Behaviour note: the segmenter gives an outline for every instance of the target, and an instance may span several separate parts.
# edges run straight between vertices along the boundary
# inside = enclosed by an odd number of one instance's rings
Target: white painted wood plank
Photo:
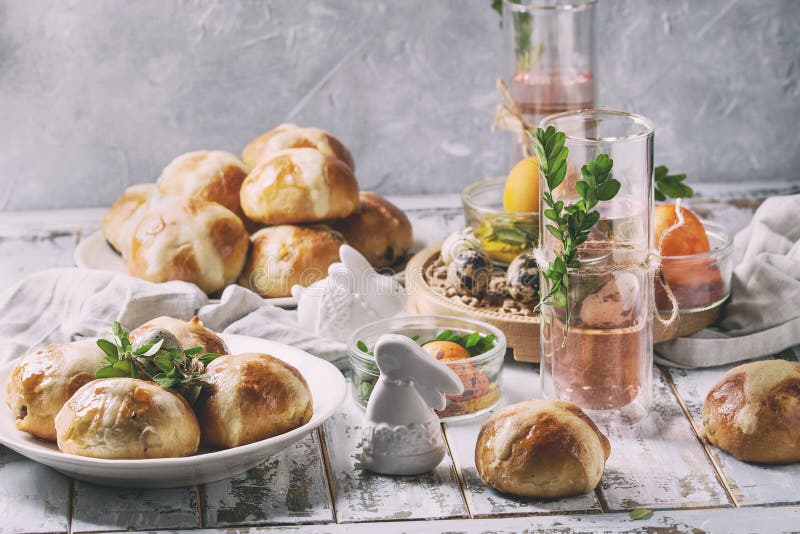
[[[753,505],[787,503],[800,503],[800,464],[770,466],[750,464],[739,460],[712,445],[707,443],[706,447],[724,475],[726,484],[739,505]],[[726,371],[736,366],[736,364],[714,368],[692,370],[670,369],[671,378],[693,419],[697,429],[702,433],[702,409],[705,397],[713,385]]]
[[[103,487],[75,480],[74,487],[72,533],[159,529],[175,529],[198,528],[200,524],[197,503],[197,491],[195,487],[167,489],[126,489]]]
[[[509,495],[505,495],[482,483],[475,467],[474,455],[478,434],[483,423],[488,417],[488,413],[473,420],[444,424],[445,430],[457,468],[464,484],[464,491],[468,506],[473,517],[519,514],[529,514],[601,511],[601,506],[594,492],[570,498],[545,500],[520,498]],[[504,368],[501,407],[531,398],[538,387],[539,376],[534,364],[526,364],[507,359]]]
[[[450,234],[465,227],[464,215],[461,209],[434,209],[432,210],[420,210],[408,211],[407,215],[412,224],[414,233],[414,245],[413,250],[420,250],[429,245],[442,241]]]
[[[763,198],[774,195],[783,194],[791,194],[800,192],[800,186],[795,182],[778,180],[770,181],[759,180],[758,182],[738,182],[734,183],[716,182],[709,183],[705,182],[691,184],[696,194],[696,201],[721,200],[725,201],[754,198]],[[462,208],[461,193],[451,193],[449,194],[389,196],[390,200],[403,210],[420,210],[440,208]]]
[[[5,534],[17,533],[66,532],[69,526],[69,482],[67,478],[53,470],[23,457],[0,445],[0,533]],[[0,409],[5,409],[4,404]]]
[[[57,231],[75,233],[79,230],[84,231],[93,231],[100,227],[101,219],[108,208],[85,208],[81,209],[48,210],[34,211],[0,212],[0,236],[28,236]]]
[[[332,476],[331,482],[338,522],[353,522],[464,517],[468,515],[455,475],[451,458],[447,456],[432,473],[411,477],[394,477],[375,474],[355,469],[356,457],[361,439],[361,423],[363,419],[363,412],[349,395],[340,411],[324,424],[323,438]]]
[[[77,240],[77,235],[69,232],[55,232],[36,236],[16,237],[0,237],[0,280],[4,288],[12,285],[27,275],[40,270],[58,267],[69,267],[74,266],[73,255]]]
[[[606,466],[606,471],[600,483],[600,492],[608,511],[628,510],[643,507],[657,509],[707,508],[711,507],[732,506],[717,476],[681,407],[658,368],[654,368],[653,385],[653,400],[648,416],[633,424],[619,420],[609,423],[598,423],[611,442],[612,452]]]
[[[781,533],[797,532],[800,524],[800,507],[764,507],[691,510],[657,511],[650,518],[643,520],[631,520],[628,513],[514,517],[449,520],[317,525],[310,525],[295,527],[279,527],[236,530],[239,534],[262,532],[290,532],[298,534],[375,534],[395,534],[411,532],[446,532],[450,534],[507,534],[525,532],[546,532],[570,534],[602,532],[607,534],[640,532],[665,533],[693,532],[698,533],[760,532]],[[193,533],[213,532],[209,531],[189,531]]]
[[[203,497],[203,525],[209,527],[242,525],[325,522],[334,521],[318,437],[316,433],[312,433],[300,442],[278,455],[267,460],[260,466],[240,476],[203,486],[201,493]]]

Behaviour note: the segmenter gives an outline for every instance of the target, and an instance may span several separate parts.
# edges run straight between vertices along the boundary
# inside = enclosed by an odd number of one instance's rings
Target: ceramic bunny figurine
[[[431,471],[440,463],[445,454],[438,417],[434,410],[445,408],[445,394],[459,394],[463,392],[463,383],[454,371],[428,354],[412,338],[394,334],[385,334],[378,339],[373,352],[381,375],[368,402],[363,430],[363,449],[360,455],[360,468],[383,474],[400,475],[413,475]]]
[[[361,254],[348,245],[342,245],[339,250],[340,262],[332,264],[329,268],[327,277],[306,288],[296,285],[292,289],[292,294],[297,301],[298,320],[300,327],[316,335],[345,342],[352,332],[361,326],[377,320],[390,317],[402,312],[405,307],[405,293],[401,285],[391,277],[378,274]]]

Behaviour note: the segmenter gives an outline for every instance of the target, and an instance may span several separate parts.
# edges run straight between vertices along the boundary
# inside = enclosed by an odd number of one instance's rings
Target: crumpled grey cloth
[[[733,270],[730,301],[725,308],[717,327],[705,329],[690,336],[655,345],[657,363],[686,368],[711,367],[776,354],[800,343],[800,195],[770,197],[758,209],[749,225],[735,236],[732,260]]]
[[[256,294],[240,286],[226,287],[219,301],[212,301],[193,284],[178,281],[156,284],[121,274],[105,271],[71,268],[40,271],[27,277],[0,295],[0,364],[10,361],[37,347],[52,343],[62,343],[88,337],[99,337],[108,331],[112,322],[117,319],[125,328],[132,329],[153,318],[164,315],[187,320],[197,314],[206,326],[218,332],[247,335],[291,345],[331,362],[342,368],[347,364],[345,343],[316,337],[298,327],[296,312],[275,307]]]

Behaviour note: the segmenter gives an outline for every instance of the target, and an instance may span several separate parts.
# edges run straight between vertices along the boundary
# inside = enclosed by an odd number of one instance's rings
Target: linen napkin
[[[248,335],[295,346],[342,368],[347,364],[346,344],[314,336],[298,328],[296,311],[281,309],[269,304],[256,294],[240,286],[233,285],[226,288],[218,302],[212,301],[195,285],[178,281],[156,284],[121,274],[104,271],[70,268],[46,270],[34,273],[0,294],[0,363],[5,363],[22,355],[34,348],[51,343],[62,343],[88,337],[99,337],[108,331],[111,323],[117,319],[125,328],[132,329],[153,318],[164,315],[187,320],[197,314],[206,326],[218,332]]]
[[[749,225],[735,236],[734,243],[731,297],[716,327],[704,329],[694,335],[655,345],[657,363],[684,368],[711,367],[776,354],[800,343],[800,195],[770,197],[758,209]]]

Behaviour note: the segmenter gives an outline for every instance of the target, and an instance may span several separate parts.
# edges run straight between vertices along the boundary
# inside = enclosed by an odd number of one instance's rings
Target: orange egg
[[[462,346],[456,343],[449,341],[431,341],[422,346],[423,349],[438,360],[448,361],[465,359],[470,358],[468,351]]]
[[[695,308],[706,306],[723,298],[725,290],[717,258],[701,256],[696,258],[672,260],[668,257],[664,258],[661,265],[665,281],[676,298],[680,308],[684,309]],[[655,283],[656,292],[655,296],[659,310],[671,310],[671,304],[660,282]]]
[[[503,206],[506,211],[515,212],[538,212],[539,206],[539,166],[538,159],[534,157],[529,157],[518,162],[513,168],[509,174],[505,185],[503,197]]]
[[[710,251],[710,244],[704,227],[696,215],[686,208],[681,208],[684,224],[668,233],[661,244],[661,256],[683,256]],[[677,222],[677,213],[674,204],[666,204],[655,207],[654,220],[655,224],[654,241],[656,247],[658,247],[663,233]]]

